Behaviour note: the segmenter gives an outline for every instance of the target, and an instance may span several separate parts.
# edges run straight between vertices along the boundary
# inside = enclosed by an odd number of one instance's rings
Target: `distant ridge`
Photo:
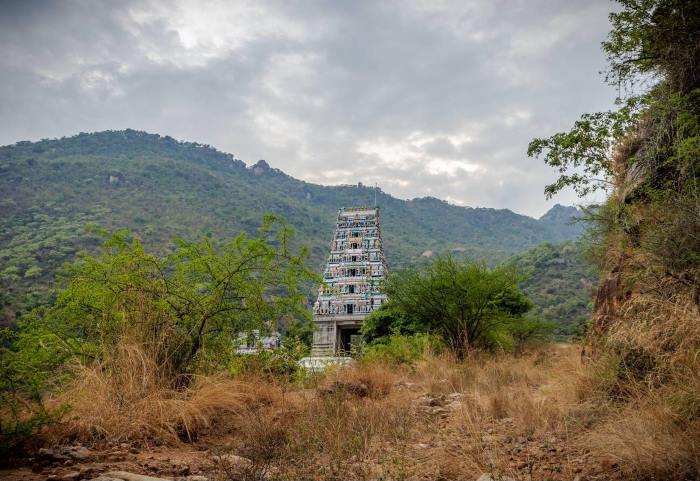
[[[446,252],[450,250],[495,261],[543,242],[560,242],[577,237],[582,227],[568,221],[580,212],[574,207],[556,206],[538,220],[503,209],[460,207],[432,197],[402,200],[364,185],[322,186],[298,180],[262,160],[250,166],[233,156],[206,145],[133,130],[86,133],[59,139],[26,142],[0,147],[0,303],[6,306],[3,317],[12,317],[16,306],[33,304],[43,293],[61,264],[73,258],[79,249],[94,248],[97,241],[83,230],[89,222],[108,229],[130,229],[139,235],[147,246],[165,249],[174,237],[196,238],[207,234],[217,241],[230,238],[241,231],[255,232],[265,211],[279,215],[298,230],[297,242],[310,246],[311,264],[320,269],[330,241],[336,211],[340,206],[373,205],[375,193],[381,208],[386,251],[390,267],[415,262],[424,251]]]

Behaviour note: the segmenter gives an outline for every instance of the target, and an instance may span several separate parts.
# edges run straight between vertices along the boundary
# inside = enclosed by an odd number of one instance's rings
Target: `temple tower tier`
[[[386,296],[383,292],[383,283],[387,268],[383,251],[378,207],[356,207],[352,208],[341,208],[338,212],[335,234],[331,243],[330,253],[323,275],[323,284],[319,287],[318,296],[313,308],[314,319],[316,326],[313,339],[312,355],[342,355],[350,352],[352,345],[359,340],[359,331],[363,320],[371,312],[386,302]]]

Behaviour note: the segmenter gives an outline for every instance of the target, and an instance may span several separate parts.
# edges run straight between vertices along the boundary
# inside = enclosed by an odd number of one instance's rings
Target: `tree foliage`
[[[296,229],[292,247],[309,246],[309,264],[319,273],[327,256],[328,239],[332,236],[336,212],[340,206],[373,205],[375,193],[382,210],[382,227],[386,253],[393,268],[415,262],[426,249],[441,253],[457,247],[472,256],[498,262],[515,252],[545,241],[557,242],[577,237],[581,227],[568,225],[566,219],[545,223],[507,210],[459,207],[434,198],[400,200],[369,187],[356,185],[322,186],[301,181],[269,166],[250,167],[230,155],[206,146],[132,130],[100,132],[0,147],[0,323],[11,324],[17,316],[51,299],[55,274],[63,263],[73,261],[81,250],[96,254],[101,240],[84,229],[87,224],[99,225],[111,231],[127,229],[139,236],[146,250],[162,257],[171,252],[173,238],[197,239],[205,235],[219,244],[239,232],[255,235],[266,212],[280,216]],[[308,284],[308,294],[311,299],[316,286]]]
[[[622,9],[610,14],[612,28],[603,46],[608,58],[609,66],[607,80],[616,85],[624,84],[631,87],[640,82],[648,82],[650,75],[653,80],[663,79],[675,91],[686,94],[696,87],[700,79],[697,68],[700,61],[700,44],[697,40],[700,30],[700,5],[694,0],[617,0]]]
[[[369,339],[395,334],[411,334],[417,332],[430,332],[440,335],[447,345],[462,357],[471,349],[511,348],[513,339],[510,334],[514,328],[524,321],[526,313],[533,307],[532,303],[518,288],[519,276],[512,270],[503,266],[490,269],[482,263],[458,261],[448,256],[438,258],[431,264],[422,269],[410,268],[393,273],[387,279],[385,288],[390,300],[386,305],[368,317],[364,333]]]
[[[267,215],[258,236],[252,237],[242,233],[226,244],[217,246],[207,237],[199,242],[177,241],[171,254],[161,257],[147,252],[138,239],[125,232],[106,236],[100,256],[84,255],[66,268],[62,278],[63,287],[52,304],[37,308],[22,318],[16,329],[5,329],[0,355],[0,394],[3,406],[0,433],[15,433],[48,416],[41,403],[43,393],[61,384],[68,372],[69,361],[90,364],[107,360],[124,343],[134,345],[157,366],[158,374],[169,388],[176,389],[188,384],[193,373],[227,368],[236,346],[234,341],[241,330],[272,328],[282,318],[310,318],[304,303],[303,283],[318,279],[305,265],[306,252],[293,253],[289,245],[291,230],[279,219]]]
[[[392,336],[403,335],[410,335],[427,330],[427,326],[418,317],[406,312],[394,303],[388,303],[373,312],[363,320],[361,331],[362,335],[368,340],[387,339]]]
[[[622,9],[609,15],[613,28],[603,46],[609,60],[608,81],[620,86],[622,95],[617,101],[618,110],[583,115],[568,132],[557,133],[548,138],[533,138],[528,147],[528,156],[542,157],[546,163],[556,169],[560,175],[557,181],[545,187],[545,194],[550,197],[569,186],[582,197],[598,189],[610,187],[621,180],[613,177],[625,167],[613,165],[614,149],[622,149],[621,156],[632,161],[643,137],[656,134],[662,136],[646,143],[640,154],[648,153],[648,147],[668,145],[667,139],[685,135],[673,126],[680,121],[688,123],[682,112],[697,116],[697,103],[695,91],[700,85],[700,78],[697,67],[700,56],[700,4],[691,0],[619,0]],[[644,156],[647,160],[673,156],[672,152]],[[674,106],[683,105],[680,109],[670,107]],[[637,134],[630,136],[637,129]]]
[[[259,235],[253,238],[243,233],[219,249],[207,238],[197,243],[178,240],[173,253],[162,258],[146,252],[138,239],[129,237],[125,231],[115,234],[105,242],[102,255],[98,257],[84,256],[66,270],[67,287],[59,293],[56,302],[48,309],[36,313],[41,320],[56,326],[69,326],[82,333],[83,340],[107,347],[124,335],[133,336],[152,351],[155,359],[168,364],[177,372],[187,372],[203,348],[225,348],[239,331],[255,328],[265,328],[285,315],[308,317],[300,287],[302,281],[314,278],[304,264],[305,252],[295,255],[289,249],[291,230],[276,217],[267,216]]]
[[[545,187],[545,194],[549,199],[566,187],[571,187],[579,196],[583,197],[600,189],[611,187],[613,171],[612,154],[614,148],[637,120],[639,100],[635,98],[628,102],[618,110],[583,115],[574,125],[570,131],[557,133],[548,138],[536,138],[530,142],[527,152],[528,156],[539,156],[543,154],[545,163],[557,170],[561,174],[555,182]]]

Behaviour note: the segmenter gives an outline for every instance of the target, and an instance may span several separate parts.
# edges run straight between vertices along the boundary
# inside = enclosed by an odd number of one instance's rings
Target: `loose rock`
[[[484,473],[476,480],[479,481],[517,481],[513,479],[513,478],[502,475],[490,473]]]
[[[463,401],[465,397],[464,393],[456,392],[448,395],[447,394],[447,399],[452,402],[459,401]]]
[[[347,381],[337,380],[329,386],[319,389],[319,393],[322,395],[332,395],[343,392],[359,397],[365,397],[369,396],[369,389],[367,385],[358,381]]]
[[[150,476],[133,473],[122,471],[112,471],[104,474],[104,477],[115,479],[122,481],[173,481],[169,478],[158,478]]]
[[[253,464],[251,460],[247,458],[233,454],[224,454],[213,457],[216,464],[223,465],[229,467],[235,467],[248,469],[252,467]]]
[[[88,459],[91,453],[85,446],[69,446],[67,447],[43,448],[39,449],[39,456],[45,459],[53,461],[67,461],[78,460],[82,461]]]

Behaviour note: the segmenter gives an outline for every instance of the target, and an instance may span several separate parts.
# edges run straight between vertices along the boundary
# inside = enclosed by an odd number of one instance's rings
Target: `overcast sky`
[[[570,191],[546,202],[542,188],[556,176],[539,160],[526,158],[527,141],[569,127],[581,112],[610,109],[616,92],[598,74],[606,65],[600,45],[609,28],[607,15],[613,6],[608,0],[325,1],[238,2],[234,1],[0,1],[0,144],[109,129],[132,128],[211,145],[251,164],[260,158],[296,177],[319,184],[377,183],[383,190],[402,198],[433,196],[461,205],[505,208],[538,217],[556,202],[570,204],[578,200]]]

